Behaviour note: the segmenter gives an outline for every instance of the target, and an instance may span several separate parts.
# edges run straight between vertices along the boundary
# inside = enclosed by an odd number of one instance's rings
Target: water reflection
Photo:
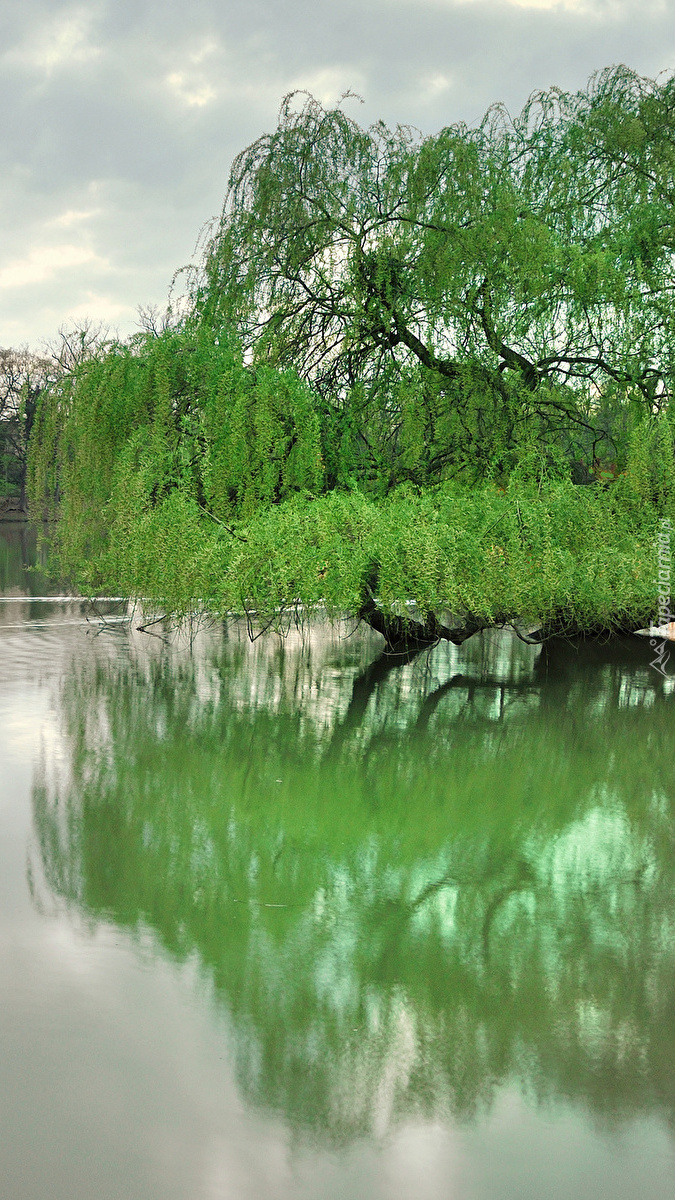
[[[37,548],[38,536],[35,527],[23,522],[2,520],[0,524],[0,597],[13,597],[45,594],[52,590],[52,583],[46,571],[46,548]]]
[[[228,1015],[241,1089],[251,1103],[280,1112],[292,1127],[333,1143],[387,1130],[412,1114],[468,1121],[491,1106],[502,1085],[518,1086],[534,1104],[573,1101],[603,1123],[656,1111],[672,1123],[675,1112],[675,870],[671,749],[673,698],[636,641],[582,648],[556,643],[542,653],[502,633],[439,650],[402,667],[377,658],[373,639],[325,630],[249,644],[240,630],[203,636],[191,652],[120,637],[96,641],[87,660],[75,659],[59,698],[71,756],[58,777],[47,761],[34,789],[35,877],[41,865],[48,888],[93,920],[110,919],[138,934],[151,930],[166,955],[197,960],[216,1001]]]

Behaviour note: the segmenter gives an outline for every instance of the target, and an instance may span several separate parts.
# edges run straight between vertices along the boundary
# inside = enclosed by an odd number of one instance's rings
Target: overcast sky
[[[191,258],[200,229],[221,207],[231,160],[241,148],[275,125],[281,99],[290,89],[306,88],[325,103],[352,89],[365,99],[348,110],[361,122],[411,123],[430,133],[457,120],[477,121],[490,103],[499,99],[516,112],[532,90],[556,84],[569,91],[583,87],[593,71],[620,61],[649,76],[675,69],[675,0],[345,0],[330,4],[325,0],[88,0],[81,4],[50,0],[0,0],[0,346],[40,343],[55,336],[59,326],[89,317],[103,319],[125,336],[137,326],[137,305],[164,304],[173,272]]]

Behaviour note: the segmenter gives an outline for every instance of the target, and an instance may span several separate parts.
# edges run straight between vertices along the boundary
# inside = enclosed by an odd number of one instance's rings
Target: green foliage
[[[146,333],[74,363],[45,389],[30,450],[33,511],[59,517],[57,547],[61,570],[90,589],[101,586],[162,602],[169,611],[253,609],[267,621],[296,603],[358,613],[375,587],[381,610],[404,619],[408,601],[424,616],[448,611],[480,624],[529,619],[550,628],[614,628],[647,621],[653,613],[656,522],[675,511],[673,420],[675,326],[671,299],[675,160],[669,132],[675,112],[675,81],[653,82],[618,67],[600,74],[579,94],[537,93],[516,120],[495,105],[475,130],[457,124],[425,139],[406,127],[362,129],[339,108],[326,111],[310,96],[298,110],[288,96],[275,132],[259,139],[236,159],[222,219],[211,232],[181,326]]]
[[[298,491],[320,491],[323,481],[319,420],[311,392],[293,373],[262,366],[253,371],[244,367],[240,353],[229,341],[222,344],[201,334],[167,332],[159,337],[141,337],[126,345],[114,344],[99,360],[87,361],[44,393],[31,454],[31,484],[34,512],[59,517],[57,547],[61,571],[87,580],[90,585],[112,573],[119,581],[138,579],[145,594],[154,595],[158,585],[150,560],[161,551],[173,561],[181,524],[191,530],[202,508],[217,522],[254,514],[260,506],[276,503]],[[183,580],[169,590],[174,608],[183,589]],[[203,595],[198,572],[191,597]]]
[[[364,599],[364,582],[375,564],[378,601],[384,612],[399,613],[402,602],[413,601],[421,615],[443,612],[489,624],[532,622],[569,629],[618,628],[647,621],[653,612],[657,517],[647,508],[640,523],[616,493],[577,488],[565,480],[541,485],[515,483],[505,491],[492,486],[469,490],[447,486],[434,492],[402,489],[379,504],[360,496],[333,493],[317,501],[298,500],[264,514],[246,530],[247,542],[233,544],[221,584],[219,610],[251,608],[268,618],[299,600],[307,606],[322,602],[334,615],[357,610]]]
[[[83,552],[78,523],[60,526],[60,557],[84,590],[102,589],[151,600],[168,613],[183,614],[203,608],[215,615],[247,611],[258,627],[268,623],[282,628],[291,616],[320,606],[335,616],[359,611],[372,580],[382,612],[400,615],[412,601],[419,617],[451,613],[457,619],[487,625],[532,622],[552,631],[630,628],[647,623],[654,614],[657,517],[655,508],[643,505],[641,515],[619,489],[581,489],[565,481],[512,483],[506,491],[492,485],[471,489],[448,485],[433,491],[403,487],[378,503],[360,493],[333,491],[315,500],[303,495],[257,512],[251,520],[225,528],[209,518],[183,487],[170,488],[153,504],[148,500],[156,477],[134,438],[121,461],[106,510],[108,536],[95,551]]]
[[[675,516],[675,457],[672,416],[669,410],[654,417],[640,419],[634,426],[630,437],[624,491],[637,509],[649,506],[664,516]]]
[[[202,418],[205,442],[204,476],[205,492],[214,515],[228,519],[236,515],[251,516],[262,506],[278,502],[298,491],[320,492],[323,484],[323,468],[320,440],[320,424],[311,392],[292,371],[281,372],[263,366],[247,374],[241,370],[236,389],[226,374],[204,402]]]
[[[256,360],[294,368],[358,434],[350,454],[360,480],[381,490],[407,477],[426,483],[463,473],[470,479],[510,469],[524,442],[554,443],[592,470],[595,459],[624,460],[628,450],[626,412],[637,397],[647,417],[666,405],[675,385],[675,329],[671,304],[675,159],[670,131],[675,117],[675,80],[650,81],[620,66],[594,76],[586,90],[570,96],[555,89],[534,95],[516,119],[495,104],[477,128],[454,125],[426,138],[407,127],[363,129],[340,108],[326,110],[310,96],[296,108],[293,95],[284,100],[277,129],[243,151],[234,163],[226,205],[207,242],[203,267],[192,283],[193,313],[216,331],[234,327]]]
[[[18,492],[18,485],[15,456],[9,453],[0,453],[0,498],[16,495]],[[4,445],[4,440],[3,435],[5,431],[0,424],[0,446]]]

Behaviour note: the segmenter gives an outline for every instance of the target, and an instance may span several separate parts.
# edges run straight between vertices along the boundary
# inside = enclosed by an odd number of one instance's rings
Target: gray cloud
[[[306,87],[328,102],[348,88],[362,94],[365,103],[350,110],[361,122],[413,123],[427,133],[459,119],[475,122],[494,99],[517,111],[532,90],[555,83],[570,91],[583,86],[594,70],[621,61],[650,76],[675,67],[675,9],[672,0],[652,4],[601,0],[532,6],[510,0],[381,0],[330,4],[317,0],[89,0],[85,3],[5,0],[0,21],[0,156],[4,165],[0,181],[0,344],[34,343],[54,335],[59,324],[88,314],[107,319],[124,333],[134,327],[137,304],[164,301],[173,271],[190,257],[200,226],[220,208],[231,160],[238,150],[275,123],[280,100],[289,89]]]

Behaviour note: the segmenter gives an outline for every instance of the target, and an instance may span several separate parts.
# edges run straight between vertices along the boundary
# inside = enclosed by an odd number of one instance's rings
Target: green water
[[[212,629],[165,641],[100,623],[79,602],[0,602],[0,1173],[7,1198],[229,1199],[456,1200],[670,1197],[675,1193],[675,850],[673,746],[674,688],[649,667],[649,647],[638,638],[584,647],[556,642],[541,653],[504,633],[437,650],[401,667],[378,658],[378,639],[345,625],[249,643],[242,628]],[[0,551],[5,591],[25,587],[18,558]]]

